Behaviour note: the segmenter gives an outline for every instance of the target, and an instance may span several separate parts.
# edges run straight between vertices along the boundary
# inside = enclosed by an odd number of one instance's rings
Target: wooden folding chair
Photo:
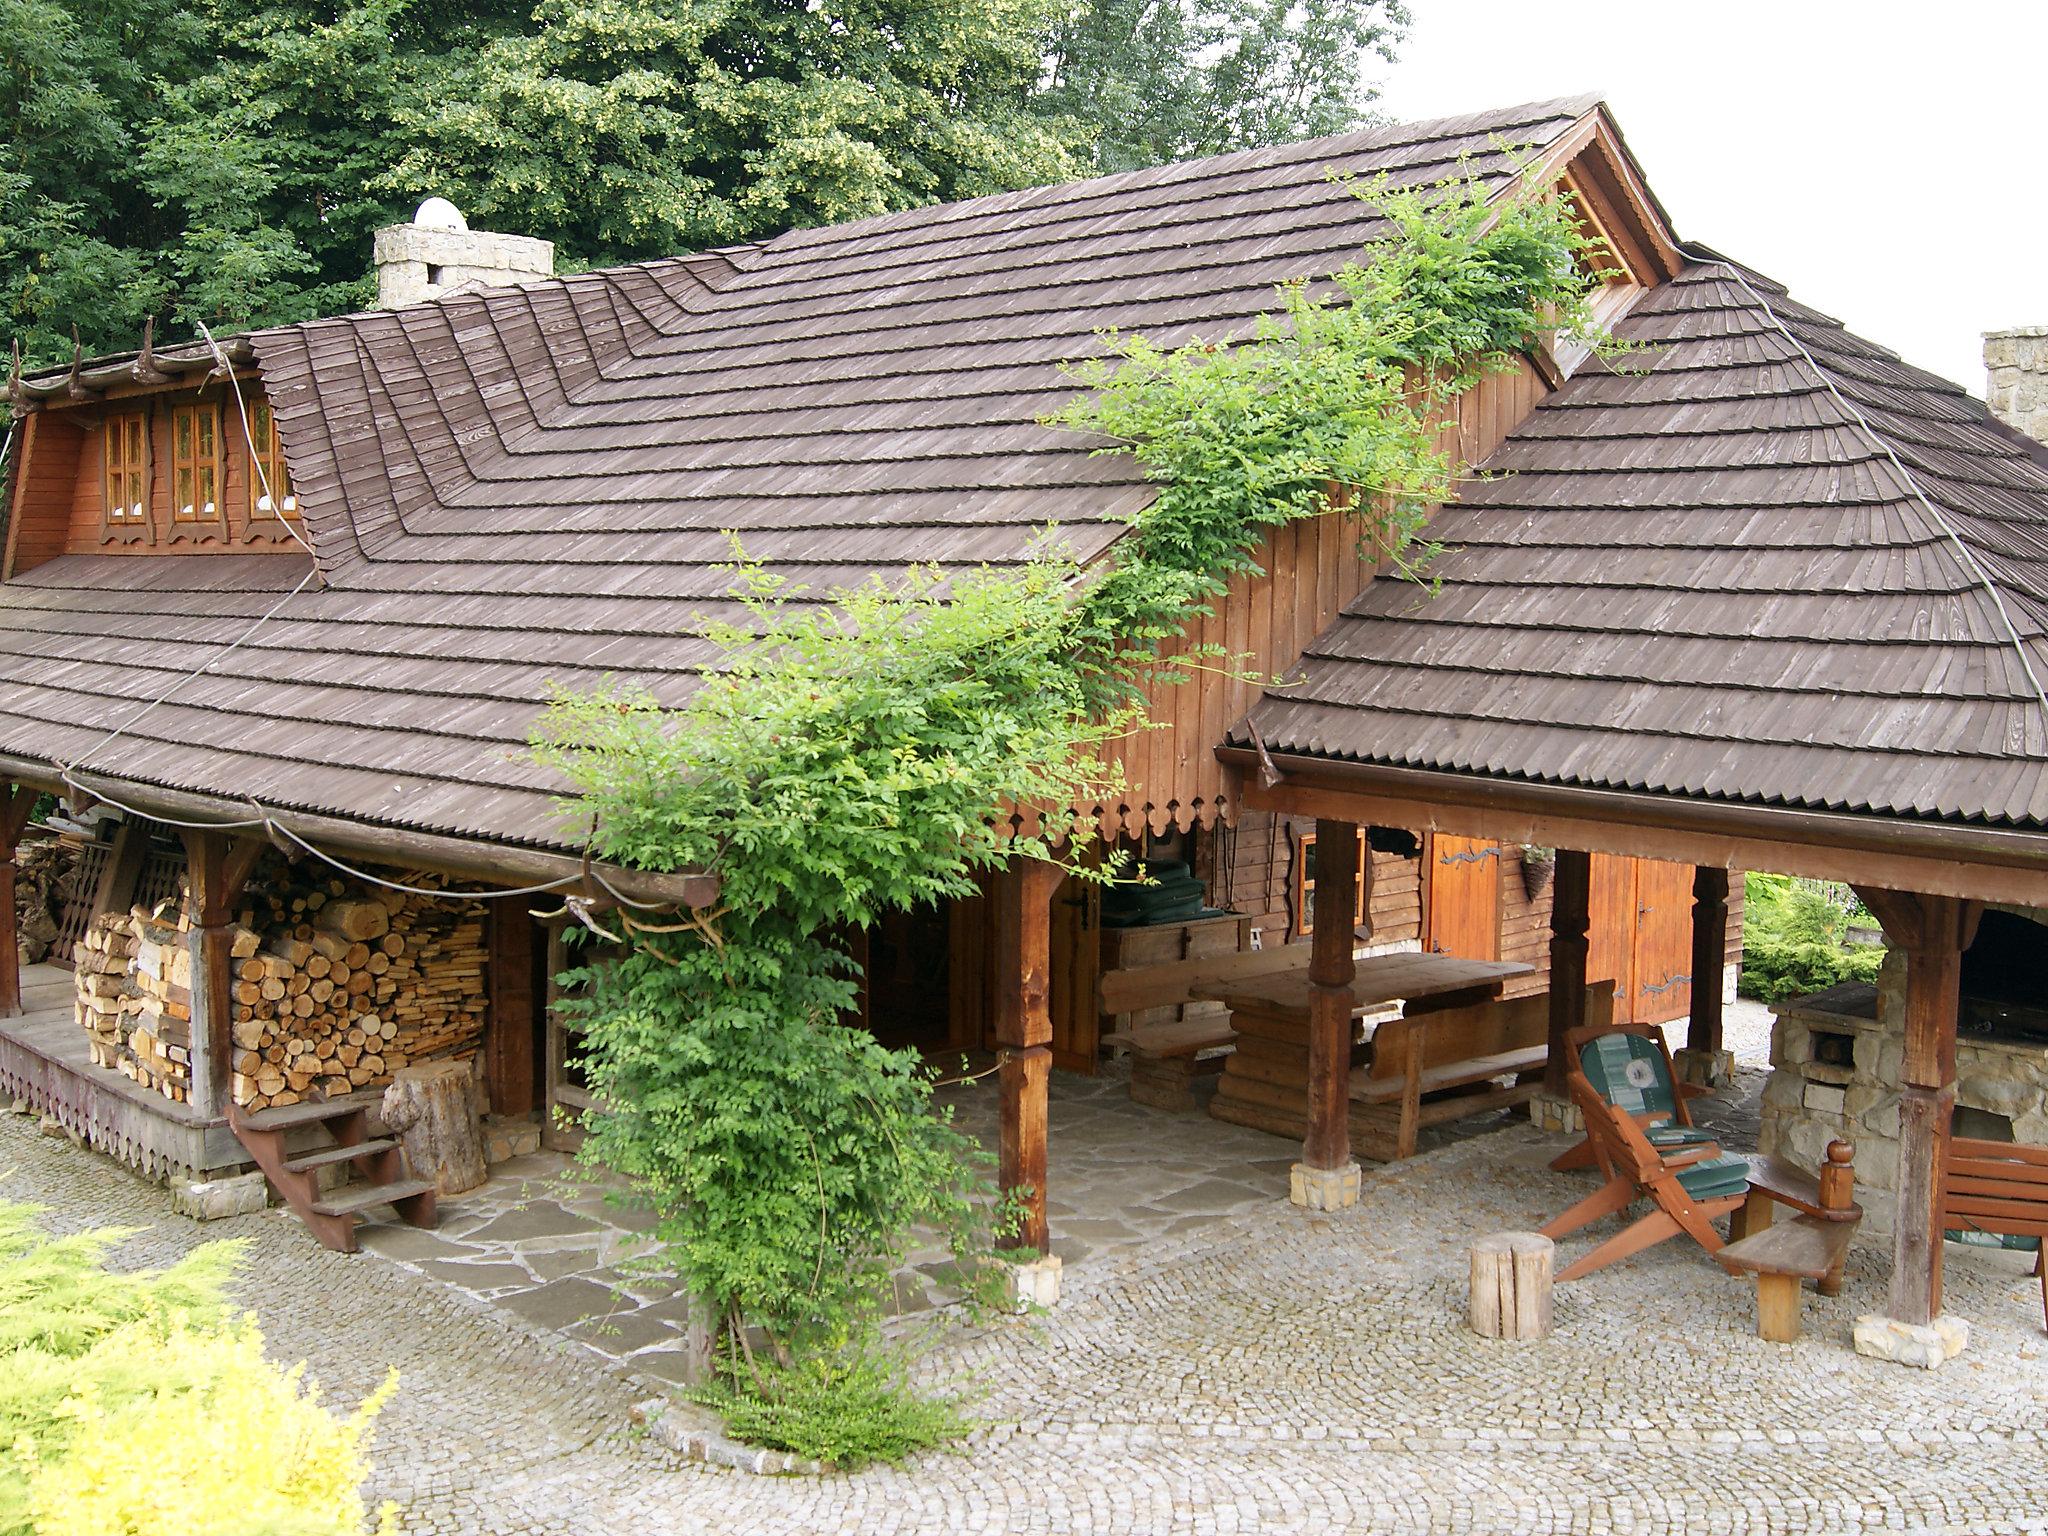
[[[1584,1072],[1575,1068],[1566,1077],[1572,1097],[1585,1120],[1596,1163],[1607,1180],[1600,1189],[1575,1204],[1539,1230],[1554,1240],[1625,1209],[1640,1196],[1649,1198],[1655,1208],[1557,1273],[1559,1282],[1576,1279],[1682,1233],[1690,1236],[1712,1255],[1725,1243],[1711,1222],[1743,1205],[1748,1189],[1749,1160],[1737,1154],[1724,1154],[1712,1140],[1665,1149],[1657,1147],[1632,1113],[1610,1103],[1593,1089]]]
[[[1627,1110],[1644,1129],[1653,1145],[1663,1148],[1705,1144],[1714,1140],[1711,1133],[1694,1127],[1687,1101],[1708,1090],[1677,1081],[1662,1028],[1656,1025],[1591,1022],[1569,1032],[1566,1038],[1567,1059],[1580,1065],[1593,1089],[1608,1103]],[[1551,1162],[1557,1172],[1595,1167],[1597,1160],[1590,1135]],[[1589,1057],[1586,1049],[1596,1041],[1602,1042]]]

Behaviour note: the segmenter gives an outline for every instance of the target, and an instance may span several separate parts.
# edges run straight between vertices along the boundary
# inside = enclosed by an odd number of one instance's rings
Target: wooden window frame
[[[283,451],[274,409],[265,398],[259,396],[249,402],[248,434],[251,451],[247,480],[248,515],[251,521],[299,521],[299,514],[295,490]],[[268,508],[262,506],[267,482],[274,505]]]
[[[146,409],[112,411],[103,418],[101,430],[101,513],[103,533],[110,538],[146,535],[152,524],[153,513],[150,412]],[[115,491],[117,480],[123,489],[117,506]],[[136,451],[132,456],[124,450],[132,446]],[[116,434],[121,440],[117,451]]]
[[[223,412],[218,399],[175,404],[169,411],[169,514],[166,521],[173,537],[218,535],[226,529],[225,483],[226,467],[223,438]],[[212,479],[211,511],[204,510],[209,498],[200,495],[201,476],[210,471]],[[202,426],[211,426],[211,454],[201,454]],[[181,451],[180,427],[190,422],[189,452]],[[191,475],[189,501],[181,492],[181,477]]]
[[[1290,884],[1294,938],[1311,938],[1314,930],[1311,915],[1315,880],[1309,868],[1317,838],[1313,830],[1296,834],[1293,872]],[[1365,924],[1368,887],[1365,870],[1372,852],[1362,827],[1358,841],[1358,867],[1355,891],[1354,931]]]

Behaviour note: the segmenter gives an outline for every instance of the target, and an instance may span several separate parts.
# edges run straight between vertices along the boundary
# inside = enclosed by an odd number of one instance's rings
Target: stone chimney
[[[379,229],[373,237],[378,307],[391,308],[482,287],[528,284],[547,280],[553,276],[554,246],[547,240],[469,229],[462,213],[445,198],[431,197],[420,205],[412,221]]]
[[[1988,378],[1987,404],[1992,415],[2011,427],[2041,442],[2048,442],[2048,326],[2032,326],[1985,333],[1983,349]]]

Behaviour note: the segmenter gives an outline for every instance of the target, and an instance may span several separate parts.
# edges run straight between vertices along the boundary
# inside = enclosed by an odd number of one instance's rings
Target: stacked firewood
[[[141,1084],[181,1103],[189,1095],[192,1027],[191,952],[182,902],[168,901],[153,912],[137,907],[128,916],[133,942],[129,976],[136,995],[121,1069]],[[242,932],[237,934],[238,947],[254,949],[255,935]]]
[[[289,866],[255,896],[255,926],[268,937],[261,950],[236,963],[233,987],[234,1100],[245,1107],[259,1108],[336,1095],[387,1082],[396,1071],[416,1061],[473,1054],[479,1046],[485,1013],[483,909],[473,902],[352,885],[338,878],[311,885],[298,883]],[[404,883],[429,885],[431,877],[412,872]]]
[[[15,857],[17,939],[24,965],[46,960],[58,935],[57,912],[61,903],[70,897],[78,861],[76,847],[54,837],[25,838],[19,845]]]
[[[131,974],[135,940],[128,913],[108,913],[96,918],[75,948],[75,1016],[88,1035],[90,1056],[95,1065],[121,1069],[141,996]]]

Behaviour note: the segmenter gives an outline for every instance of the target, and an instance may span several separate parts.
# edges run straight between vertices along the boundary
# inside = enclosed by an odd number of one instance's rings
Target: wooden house
[[[0,770],[16,787],[14,831],[39,791],[126,807],[129,834],[189,855],[194,963],[191,1093],[174,1114],[38,1036],[0,1024],[0,1082],[154,1167],[197,1169],[239,1159],[219,1131],[235,1077],[225,938],[263,839],[382,869],[425,869],[486,889],[554,884],[604,902],[615,889],[708,902],[717,874],[583,871],[584,832],[522,749],[547,688],[623,677],[680,704],[713,654],[703,621],[729,613],[727,529],[771,569],[821,591],[920,561],[1017,563],[1049,520],[1081,562],[1111,560],[1126,517],[1154,494],[1136,466],[1039,421],[1075,389],[1060,369],[1113,326],[1171,341],[1228,334],[1273,305],[1274,284],[1331,270],[1374,244],[1377,216],[1333,175],[1425,184],[1472,169],[1505,193],[1522,163],[1574,197],[1602,241],[1603,309],[1621,318],[1654,296],[1687,294],[1702,259],[1680,248],[1606,110],[1590,97],[1359,133],[785,234],[754,244],[285,327],[212,345],[156,347],[11,381],[13,475],[0,586]],[[1104,976],[1190,953],[1310,946],[1317,810],[1245,792],[1234,732],[1260,698],[1251,682],[1214,675],[1161,693],[1125,756],[1128,796],[1095,810],[1100,837],[1190,865],[1216,918],[1105,929],[1096,893],[1026,869],[944,912],[902,913],[864,937],[869,1024],[889,1039],[1004,1052],[1005,1170],[1043,1195],[1044,1082],[1048,1066],[1092,1072],[1102,1055]],[[1550,892],[1525,871],[1524,839],[1388,813],[1370,840],[1368,898],[1326,941],[1527,963],[1513,988],[1542,992],[1553,954]],[[1698,860],[1619,843],[1591,873],[1589,976],[1616,978],[1619,1009],[1651,1022],[1695,1015],[1694,1044],[1711,1050],[1726,969],[1740,945],[1722,885],[1711,943],[1691,923]],[[1336,516],[1281,529],[1188,643],[1216,642],[1275,673],[1347,636],[1374,653],[1376,573],[1349,523]],[[547,946],[525,895],[488,899],[491,1009],[483,1046],[493,1106],[507,1114],[578,1103],[571,1053],[542,1017]],[[1463,461],[1518,465],[1530,452],[1516,436],[1592,364],[1542,349],[1462,398],[1440,431]],[[99,904],[125,907],[137,849],[108,847]],[[1475,604],[1473,625],[1515,598],[1511,569]]]

